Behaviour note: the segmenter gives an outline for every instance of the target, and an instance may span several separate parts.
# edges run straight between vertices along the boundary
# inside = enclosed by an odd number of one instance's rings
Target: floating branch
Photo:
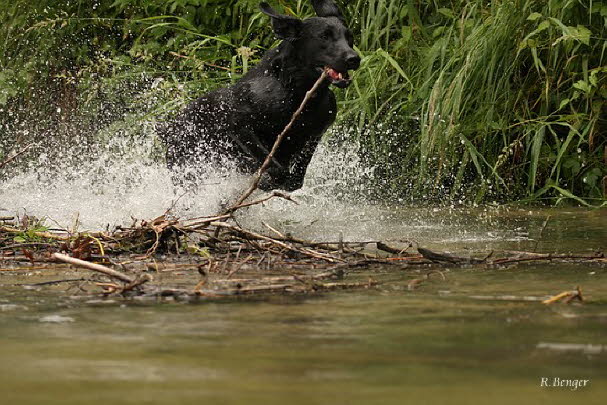
[[[551,297],[541,302],[548,305],[561,301],[567,303],[571,303],[574,299],[580,302],[584,302],[581,290],[578,285],[574,291],[566,291]]]

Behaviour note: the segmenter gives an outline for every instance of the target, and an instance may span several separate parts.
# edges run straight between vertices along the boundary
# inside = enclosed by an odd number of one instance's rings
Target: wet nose
[[[358,69],[360,65],[361,59],[356,53],[350,55],[346,58],[346,62],[348,69],[349,70],[354,70]]]

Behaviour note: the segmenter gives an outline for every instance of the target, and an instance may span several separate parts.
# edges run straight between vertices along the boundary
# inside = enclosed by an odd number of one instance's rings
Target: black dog
[[[307,167],[324,131],[334,122],[336,114],[335,96],[329,88],[330,83],[343,89],[351,83],[347,71],[359,68],[360,58],[353,49],[352,35],[345,25],[341,12],[332,0],[311,0],[318,17],[303,20],[279,14],[266,3],[260,3],[260,10],[271,18],[275,34],[284,41],[277,47],[267,52],[259,64],[234,85],[211,92],[193,102],[163,129],[160,134],[167,145],[167,164],[177,176],[183,175],[188,169],[220,157],[226,157],[235,162],[240,170],[251,174],[260,167],[277,137],[288,123],[310,89],[325,69],[329,75],[327,81],[321,85],[281,144],[265,177],[260,186],[263,190],[278,188],[290,191],[301,188]]]

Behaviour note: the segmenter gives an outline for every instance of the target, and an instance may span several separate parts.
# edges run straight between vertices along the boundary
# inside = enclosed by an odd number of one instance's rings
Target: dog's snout
[[[361,60],[360,56],[354,53],[354,54],[349,55],[346,59],[346,63],[348,68],[348,70],[355,70],[359,68]]]

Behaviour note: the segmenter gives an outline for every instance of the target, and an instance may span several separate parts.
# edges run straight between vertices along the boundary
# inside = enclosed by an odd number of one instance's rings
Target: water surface
[[[9,284],[76,276],[78,272],[0,271],[0,359],[0,399],[6,404],[153,404],[157,403],[268,404],[467,404],[474,402],[497,404],[571,403],[604,404],[607,397],[607,272],[605,265],[572,264],[534,264],[503,268],[444,268],[445,279],[434,277],[411,292],[406,284],[427,271],[386,268],[359,270],[348,275],[346,281],[380,280],[377,288],[299,296],[274,296],[194,303],[161,303],[120,300],[103,303],[95,297],[80,298],[85,294],[64,285],[31,290]],[[310,210],[309,215],[289,219],[277,202],[258,211],[273,210],[271,221],[300,235],[331,239],[341,233],[346,240],[374,239],[409,240],[434,249],[469,254],[495,249],[590,253],[607,249],[607,222],[605,211],[518,209],[441,209],[360,207],[340,216],[330,214],[337,208],[326,205]],[[587,301],[584,305],[544,305],[536,300],[580,285]],[[541,387],[541,378],[590,380],[585,388]]]

